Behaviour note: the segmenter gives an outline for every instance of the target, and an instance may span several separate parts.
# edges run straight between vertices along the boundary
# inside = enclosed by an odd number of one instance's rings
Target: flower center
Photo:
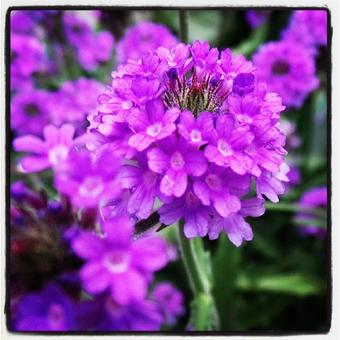
[[[208,174],[206,177],[205,181],[209,187],[210,189],[215,190],[219,190],[222,186],[221,179],[216,175],[212,174]]]
[[[170,160],[171,165],[174,170],[178,170],[182,169],[185,163],[184,159],[180,152],[176,151],[175,151],[171,157],[171,162]]]
[[[90,198],[94,198],[99,196],[103,191],[105,189],[103,184],[102,181],[101,177],[97,176],[88,176],[83,183],[79,188],[79,192],[81,196]]]
[[[148,136],[152,137],[156,137],[161,131],[162,126],[161,123],[156,123],[152,125],[147,128],[146,132]]]
[[[110,252],[104,257],[104,263],[107,269],[112,273],[117,274],[125,272],[128,268],[130,260],[130,257],[128,253],[122,251],[116,250],[114,250]]]
[[[39,115],[40,114],[40,110],[38,106],[36,104],[32,103],[31,103],[27,105],[26,104],[25,111],[27,115],[27,116],[31,117],[35,117]]]
[[[175,69],[171,68],[167,73],[169,80],[168,86],[163,98],[165,103],[166,107],[170,108],[175,107],[179,107],[182,111],[186,109],[192,112],[196,116],[198,116],[200,112],[206,111],[218,113],[223,102],[227,97],[228,93],[223,88],[223,81],[213,78],[209,75],[197,77],[195,70],[189,72],[181,77],[176,74]]]
[[[199,204],[199,199],[194,195],[192,191],[188,191],[188,192],[185,197],[186,205],[189,209],[191,209],[197,207]]]
[[[231,156],[233,154],[233,150],[232,149],[228,142],[224,141],[226,140],[222,138],[218,140],[218,143],[217,147],[219,151],[224,157]]]
[[[286,61],[282,60],[277,60],[272,66],[272,73],[275,75],[284,75],[288,74],[290,70],[290,66]]]
[[[48,156],[50,163],[55,166],[58,165],[64,161],[67,157],[69,150],[69,149],[67,146],[63,145],[57,145],[57,146],[53,148],[49,151]]]
[[[155,185],[157,181],[157,174],[151,171],[147,171],[143,176],[144,178],[144,182],[147,187],[151,187]]]
[[[201,132],[195,129],[193,129],[190,134],[191,140],[193,142],[200,142],[202,139]]]

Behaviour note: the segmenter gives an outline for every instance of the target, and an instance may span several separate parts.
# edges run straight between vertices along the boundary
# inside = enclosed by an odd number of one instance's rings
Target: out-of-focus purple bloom
[[[187,187],[188,175],[197,176],[201,176],[207,170],[207,161],[200,152],[189,144],[185,143],[183,139],[178,139],[174,136],[172,136],[160,143],[160,147],[152,148],[147,154],[149,168],[155,172],[163,175],[160,184],[160,191],[167,196],[174,196],[179,197],[183,195]]]
[[[121,191],[121,186],[117,181],[116,177],[118,169],[120,165],[120,160],[108,149],[104,150],[98,156],[92,155],[85,149],[78,150],[73,148],[71,151],[66,153],[65,162],[57,170],[55,177],[55,185],[58,191],[69,196],[73,204],[80,208],[88,208],[102,206],[110,200],[117,198]],[[82,139],[82,136],[78,138]]]
[[[68,11],[64,14],[63,18],[65,26],[65,34],[68,41],[75,49],[77,54],[78,59],[81,64],[86,70],[91,71],[95,70],[99,63],[108,61],[111,57],[114,45],[114,40],[112,35],[107,31],[95,32],[95,28],[91,27],[90,23],[80,16],[77,12]]]
[[[301,197],[299,203],[302,208],[309,208],[312,210],[310,212],[304,211],[299,212],[295,217],[295,221],[299,224],[299,232],[304,235],[309,235],[316,236],[321,238],[325,237],[327,232],[326,228],[327,220],[326,222],[327,206],[327,187],[316,187],[305,192]],[[319,209],[323,211],[322,216],[318,215],[319,214],[311,209]]]
[[[150,300],[145,300],[135,301],[126,305],[119,305],[110,295],[104,294],[91,301],[84,302],[79,305],[77,316],[77,324],[80,329],[85,330],[108,331],[155,331],[160,330],[161,325],[164,323],[164,318],[155,302]]]
[[[32,78],[33,73],[38,72],[44,69],[46,65],[45,50],[41,42],[34,36],[22,34],[11,33],[10,43],[11,63],[10,71],[11,85],[11,89],[21,89],[24,87],[32,84]]]
[[[20,300],[17,313],[17,321],[14,327],[16,331],[65,331],[72,330],[74,325],[75,309],[74,303],[70,300],[60,288],[54,284],[50,284],[44,288],[44,290],[39,293],[30,293],[26,295]]]
[[[47,103],[51,115],[51,119],[55,125],[60,125],[67,122],[76,123],[84,122],[87,116],[95,111],[97,106],[96,98],[104,89],[104,85],[92,79],[81,78],[73,81],[67,81],[60,87],[58,91],[53,94],[49,103]]]
[[[26,134],[33,134],[41,137],[44,127],[51,122],[51,114],[48,105],[51,95],[47,91],[30,88],[31,89],[26,89],[16,94],[11,102],[11,128],[21,135]]]
[[[299,147],[301,143],[301,139],[300,138],[296,133],[296,124],[290,121],[286,120],[282,120],[279,124],[280,124],[280,128],[282,132],[286,135],[286,148],[289,149],[295,149]]]
[[[295,44],[298,44],[306,48],[310,49],[311,52],[314,53],[314,49],[319,46],[327,44],[327,10],[322,10],[309,9],[307,10],[297,10],[293,11],[291,18],[290,23],[287,29],[282,32],[282,38],[290,40]]]
[[[45,139],[43,140],[33,135],[26,135],[15,139],[13,145],[15,150],[21,152],[28,152],[33,154],[20,159],[19,168],[22,172],[34,172],[44,170],[51,167],[56,168],[62,165],[72,147],[78,144],[82,144],[89,137],[86,135],[73,140],[75,130],[73,126],[65,123],[60,129],[52,125],[45,126],[43,133]]]
[[[184,308],[183,304],[184,300],[183,294],[170,283],[166,282],[162,282],[157,285],[154,289],[152,294],[152,298],[157,302],[167,324],[172,325],[176,323],[176,318],[180,317],[184,312]]]
[[[154,237],[141,238],[133,242],[133,227],[130,221],[125,217],[118,217],[105,223],[103,227],[104,233],[104,238],[89,232],[85,232],[73,240],[72,246],[77,255],[86,261],[80,272],[83,287],[90,293],[97,294],[110,290],[112,298],[116,303],[125,305],[137,301],[141,301],[146,297],[148,283],[152,277],[153,272],[162,268],[168,261],[166,254],[166,244],[162,239]]]
[[[119,42],[117,46],[117,59],[118,63],[125,63],[130,59],[137,60],[141,58],[144,54],[150,50],[154,50],[160,47],[164,47],[169,49],[175,46],[177,42],[176,37],[163,25],[150,22],[142,22],[128,29],[124,36]]]
[[[269,10],[248,10],[246,13],[246,19],[248,23],[252,28],[256,28],[261,25],[268,20],[269,15],[270,17],[271,11]]]
[[[298,108],[302,105],[308,94],[317,88],[319,84],[319,80],[316,76],[316,72],[315,63],[313,57],[309,54],[307,50],[294,42],[289,40],[284,40],[277,42],[270,42],[262,45],[253,57],[254,63],[257,69],[256,73],[258,77],[267,83],[269,90],[276,92],[281,96],[285,105]]]
[[[11,12],[11,32],[20,33],[30,34],[33,33],[35,26],[36,28],[36,23],[34,19],[29,11],[17,10],[19,11],[15,11]]]

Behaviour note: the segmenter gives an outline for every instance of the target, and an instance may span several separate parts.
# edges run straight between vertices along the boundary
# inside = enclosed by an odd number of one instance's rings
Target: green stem
[[[180,219],[177,230],[179,247],[187,275],[189,279],[190,285],[194,298],[191,304],[192,311],[190,324],[191,323],[195,330],[211,330],[218,327],[218,319],[213,297],[211,293],[211,283],[208,276],[208,265],[201,238],[196,238],[190,241],[184,234],[184,222]]]
[[[187,10],[180,10],[179,13],[180,32],[180,38],[182,42],[187,43],[188,43],[188,14]]]

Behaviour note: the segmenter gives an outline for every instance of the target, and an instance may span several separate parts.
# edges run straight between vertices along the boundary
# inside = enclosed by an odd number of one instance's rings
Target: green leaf
[[[239,276],[237,280],[237,288],[241,290],[247,291],[270,292],[295,295],[300,296],[305,296],[319,294],[323,292],[325,288],[321,281],[314,277],[308,277],[300,273],[293,273],[289,274],[279,274],[258,276],[252,277],[248,277],[244,275]]]

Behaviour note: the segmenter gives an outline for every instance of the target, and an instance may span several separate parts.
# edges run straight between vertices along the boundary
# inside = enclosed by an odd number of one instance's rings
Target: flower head
[[[316,89],[319,85],[319,81],[315,74],[316,72],[314,60],[307,50],[298,45],[293,41],[287,39],[277,42],[270,42],[261,46],[253,58],[254,63],[257,68],[257,76],[266,82],[270,90],[278,93],[282,98],[284,104],[293,107],[300,107],[309,93]]]
[[[150,50],[154,50],[159,47],[162,46],[166,48],[170,48],[176,45],[177,40],[167,28],[163,25],[150,22],[141,22],[128,30],[125,35],[120,41],[117,46],[117,58],[119,63],[124,63],[131,59],[137,60],[141,58],[144,54]]]

